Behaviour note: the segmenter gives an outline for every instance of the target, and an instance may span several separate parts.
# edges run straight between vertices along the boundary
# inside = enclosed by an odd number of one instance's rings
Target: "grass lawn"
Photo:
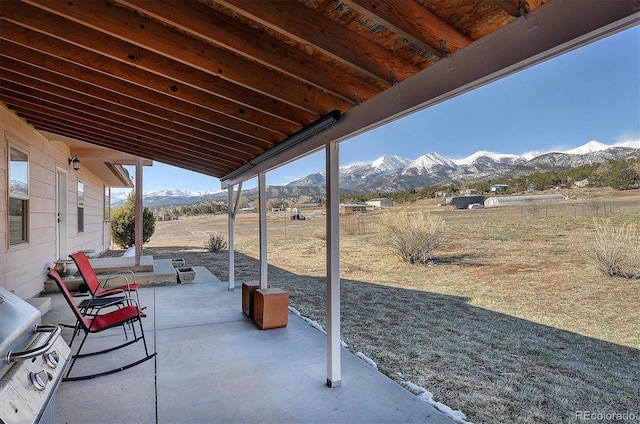
[[[640,280],[611,279],[600,274],[585,252],[595,233],[595,226],[605,213],[614,225],[640,224],[640,194],[637,190],[626,192],[583,191],[579,197],[560,204],[455,211],[439,207],[435,199],[397,207],[411,211],[428,210],[445,220],[445,244],[435,253],[434,266],[412,266],[400,262],[379,238],[376,225],[380,212],[365,213],[359,218],[344,218],[341,236],[342,338],[353,352],[362,352],[377,363],[379,370],[399,382],[409,381],[432,392],[435,400],[462,411],[473,423],[554,423],[577,422],[580,411],[633,414],[640,421]],[[291,305],[307,317],[325,325],[325,263],[324,218],[290,222],[282,212],[268,215],[269,284],[289,291]],[[211,233],[227,234],[226,216],[211,216],[159,223],[144,252],[157,258],[186,257],[190,265],[205,265],[222,280],[228,279],[228,254],[206,252],[203,246]],[[236,222],[236,282],[259,279],[258,214],[242,214]]]

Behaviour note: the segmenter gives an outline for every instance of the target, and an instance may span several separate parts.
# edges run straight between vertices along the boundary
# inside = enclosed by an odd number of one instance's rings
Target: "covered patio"
[[[488,0],[434,1],[369,2],[365,1],[261,1],[217,0],[156,2],[143,0],[90,1],[0,1],[0,100],[53,143],[77,140],[70,153],[82,162],[88,159],[85,143],[136,156],[136,221],[142,221],[142,160],[155,160],[218,178],[228,193],[229,219],[229,282],[200,286],[142,289],[152,315],[146,320],[159,354],[155,360],[123,374],[77,385],[67,384],[60,389],[59,411],[79,414],[59,421],[178,421],[417,421],[438,422],[444,418],[346,352],[340,347],[339,143],[354,136],[638,24],[637,1]],[[323,148],[326,153],[327,198],[326,253],[326,338],[293,319],[288,328],[262,332],[240,315],[240,290],[234,290],[233,225],[243,182],[257,177],[260,191],[260,288],[267,288],[266,172]],[[114,402],[103,402],[106,410],[82,416],[97,405],[83,401],[93,384],[100,395],[111,386]],[[137,262],[142,248],[142,228],[138,226],[136,236]],[[523,128],[530,127],[523,104]],[[183,300],[168,290],[179,290]]]
[[[152,350],[158,353],[155,358],[126,371],[90,380],[62,383],[57,394],[57,422],[129,422],[150,423],[205,422],[246,423],[331,422],[340,423],[390,422],[452,423],[452,420],[354,355],[343,349],[342,364],[345,385],[329,391],[323,383],[326,336],[293,313],[289,313],[288,327],[262,331],[241,311],[241,290],[227,291],[227,282],[210,280],[202,283],[140,288],[140,297],[148,316],[143,321],[146,336]],[[73,375],[113,368],[136,359],[143,351],[140,342],[115,353],[79,360],[73,370]],[[72,319],[71,311],[60,294],[52,294],[51,310],[42,318],[44,323],[69,323]],[[122,330],[117,328],[104,335],[90,336],[90,351],[123,337]],[[65,329],[62,336],[69,341],[71,329]]]

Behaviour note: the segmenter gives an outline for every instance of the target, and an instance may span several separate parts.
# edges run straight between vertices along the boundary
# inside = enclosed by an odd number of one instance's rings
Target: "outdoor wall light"
[[[78,155],[74,155],[72,158],[68,158],[68,162],[70,166],[71,164],[73,168],[76,172],[77,171],[80,169],[80,161],[77,156]]]

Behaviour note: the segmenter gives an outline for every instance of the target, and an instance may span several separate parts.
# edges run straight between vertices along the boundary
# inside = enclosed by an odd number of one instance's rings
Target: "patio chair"
[[[54,281],[73,312],[79,324],[80,330],[84,332],[84,336],[80,345],[70,364],[63,381],[71,381],[84,380],[116,373],[140,364],[156,356],[156,352],[150,354],[147,346],[141,319],[144,315],[133,299],[129,299],[131,304],[105,313],[92,316],[87,316],[82,313],[74,301],[67,287],[57,271],[52,268],[48,268],[48,277]],[[69,377],[77,359],[110,352],[132,344],[142,340],[144,346],[145,354],[144,358],[120,367],[107,371],[75,377]],[[96,333],[127,324],[131,325],[133,332],[133,339],[126,338],[125,342],[119,345],[98,351],[87,353],[81,353],[89,334]],[[135,325],[136,321],[141,329],[138,336]],[[69,344],[71,346],[76,336],[75,332]]]
[[[108,274],[106,280],[100,281],[95,271],[88,258],[84,252],[79,251],[73,254],[69,255],[76,264],[78,270],[92,297],[92,299],[88,301],[89,305],[83,304],[82,307],[89,307],[93,304],[98,304],[102,303],[97,299],[125,293],[126,292],[127,297],[131,297],[131,292],[135,291],[138,305],[140,305],[138,291],[139,285],[135,280],[135,273],[130,270],[116,272]],[[118,278],[124,279],[125,284],[114,286],[107,286],[111,281]],[[132,283],[126,276],[120,274],[130,274]]]

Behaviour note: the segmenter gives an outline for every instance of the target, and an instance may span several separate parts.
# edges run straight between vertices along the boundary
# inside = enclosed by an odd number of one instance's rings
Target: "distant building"
[[[367,205],[371,207],[378,208],[382,208],[389,207],[393,206],[393,200],[392,200],[388,198],[375,198],[377,199],[372,199],[366,202]]]
[[[572,188],[582,188],[587,187],[589,183],[588,179],[582,179],[584,180],[574,182],[572,185]]]
[[[350,214],[362,212],[365,212],[367,208],[367,204],[365,203],[347,203],[345,204],[340,204],[340,214]]]
[[[505,193],[508,191],[509,187],[508,185],[504,184],[495,184],[490,187],[490,192],[493,193]]]
[[[564,195],[558,194],[546,194],[542,195],[511,196],[492,197],[488,198],[484,202],[485,207],[509,206],[526,205],[536,203],[552,203],[566,201],[567,199]]]
[[[467,209],[469,205],[476,203],[484,204],[484,195],[474,195],[472,196],[456,196],[450,197],[446,199],[446,204],[453,207],[455,209]]]

